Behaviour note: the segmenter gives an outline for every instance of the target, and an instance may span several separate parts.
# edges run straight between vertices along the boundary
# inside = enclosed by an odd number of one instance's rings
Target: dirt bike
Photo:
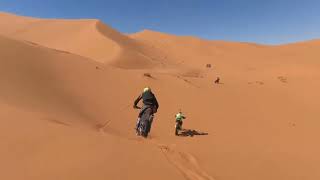
[[[178,121],[178,119],[175,124],[175,135],[178,136],[179,135],[179,131],[183,130],[182,129],[182,121]]]
[[[152,112],[152,109],[148,107],[148,108],[145,109],[140,118],[138,118],[136,128],[136,133],[139,137],[140,136],[147,138],[150,131],[152,122],[154,117],[153,113],[150,113],[150,109]],[[136,109],[141,109],[141,107],[136,107]]]

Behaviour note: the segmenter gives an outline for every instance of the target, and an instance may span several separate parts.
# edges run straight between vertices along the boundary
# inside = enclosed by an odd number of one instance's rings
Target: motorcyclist
[[[176,126],[178,126],[180,130],[182,129],[183,121],[186,117],[185,117],[181,111],[181,109],[175,116],[176,122]],[[178,135],[178,131],[176,129],[176,135]]]
[[[143,105],[138,116],[138,119],[136,125],[136,130],[137,130],[142,119],[141,118],[144,112],[149,114],[145,116],[149,118],[148,120],[150,121],[149,126],[147,129],[148,132],[150,132],[152,122],[153,118],[153,114],[156,113],[159,107],[158,101],[157,100],[155,96],[152,92],[150,87],[147,87],[143,89],[143,93],[138,96],[134,102],[134,103],[133,107],[137,109],[141,109],[137,106],[141,99],[143,100]]]

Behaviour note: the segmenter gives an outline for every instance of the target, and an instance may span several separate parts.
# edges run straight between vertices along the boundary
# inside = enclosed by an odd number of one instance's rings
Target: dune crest
[[[1,28],[0,34],[7,36],[25,40],[51,48],[65,51],[92,59],[102,63],[111,64],[119,67],[128,68],[136,68],[140,69],[153,67],[159,64],[156,59],[149,57],[149,54],[145,54],[144,47],[140,47],[139,43],[109,27],[100,21],[95,19],[81,20],[41,19],[22,17],[9,14],[1,14],[0,17],[1,22],[0,26],[6,28]]]

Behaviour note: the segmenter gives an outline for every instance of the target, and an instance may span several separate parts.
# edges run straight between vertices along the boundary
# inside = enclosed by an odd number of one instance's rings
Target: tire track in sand
[[[216,180],[208,174],[202,169],[197,160],[194,156],[188,153],[184,152],[180,152],[173,149],[166,145],[157,144],[158,147],[164,155],[168,161],[170,163],[182,173],[185,178],[185,179],[190,180]]]
[[[136,138],[125,138],[128,140],[133,141],[137,141],[149,143],[157,147],[165,157],[167,161],[171,164],[183,175],[186,180],[215,180],[215,179],[203,170],[194,156],[189,153],[175,150],[175,149],[170,147],[167,145],[158,143],[155,139],[149,139],[151,138],[146,139]],[[108,120],[106,124],[99,129],[99,131],[104,133],[103,128],[105,128],[111,122],[109,121]]]

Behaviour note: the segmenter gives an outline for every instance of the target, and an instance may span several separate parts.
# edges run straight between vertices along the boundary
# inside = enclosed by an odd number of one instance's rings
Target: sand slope
[[[171,177],[181,179],[179,173],[168,165],[167,161],[160,151],[136,140],[117,138],[102,132],[97,128],[111,115],[105,115],[114,110],[109,105],[117,106],[117,102],[111,104],[109,98],[100,94],[102,90],[110,96],[114,97],[112,88],[99,82],[99,78],[109,75],[105,72],[102,65],[91,60],[26,43],[0,37],[0,46],[3,51],[0,55],[1,62],[1,93],[0,97],[1,115],[1,134],[2,140],[0,154],[3,161],[1,168],[5,172],[0,174],[2,179],[86,179],[90,178],[103,179],[110,177],[114,179],[124,179],[137,178],[141,175],[139,169],[145,169],[152,173],[143,176],[147,178],[160,179]],[[166,174],[156,177],[152,176],[160,169],[166,169]],[[99,104],[104,101],[103,108],[110,110],[106,112],[99,111]],[[93,87],[92,83],[99,83],[103,86],[101,90],[96,90],[97,86]],[[155,160],[159,166],[145,167],[145,164],[151,164]],[[135,167],[131,170],[126,168],[130,166]],[[149,154],[145,157],[142,153]],[[139,150],[144,147],[144,151]]]
[[[52,20],[22,17],[22,18],[11,14],[1,13],[0,18],[1,22],[0,26],[5,28],[0,29],[0,34],[33,42],[51,48],[65,51],[93,59],[99,62],[110,63],[120,67],[131,68],[139,68],[152,67],[158,64],[155,61],[145,54],[145,47],[139,47],[139,43],[136,42],[128,37],[121,34],[115,30],[102,23],[101,21],[93,19],[83,20],[72,20],[50,19]],[[128,62],[128,58],[130,58],[130,62]]]
[[[246,43],[211,41],[204,40],[193,37],[180,37],[146,30],[129,36],[124,35],[96,20],[51,20],[22,17],[1,13],[0,18],[0,121],[0,136],[3,140],[0,145],[1,169],[0,179],[64,179],[68,180],[103,179],[144,179],[235,180],[316,180],[320,178],[319,167],[320,158],[318,154],[320,147],[316,141],[319,134],[320,70],[320,41],[311,41],[279,46],[268,46]],[[145,140],[136,137],[133,129],[137,112],[132,109],[133,100],[147,84],[151,86],[158,98],[160,105],[149,139]],[[174,115],[180,107],[187,115],[184,127],[190,130],[180,137],[174,136]],[[221,76],[221,84],[214,86],[213,81],[217,76]],[[150,73],[152,77],[145,77],[143,73]],[[213,68],[206,68],[206,64],[211,64]]]

